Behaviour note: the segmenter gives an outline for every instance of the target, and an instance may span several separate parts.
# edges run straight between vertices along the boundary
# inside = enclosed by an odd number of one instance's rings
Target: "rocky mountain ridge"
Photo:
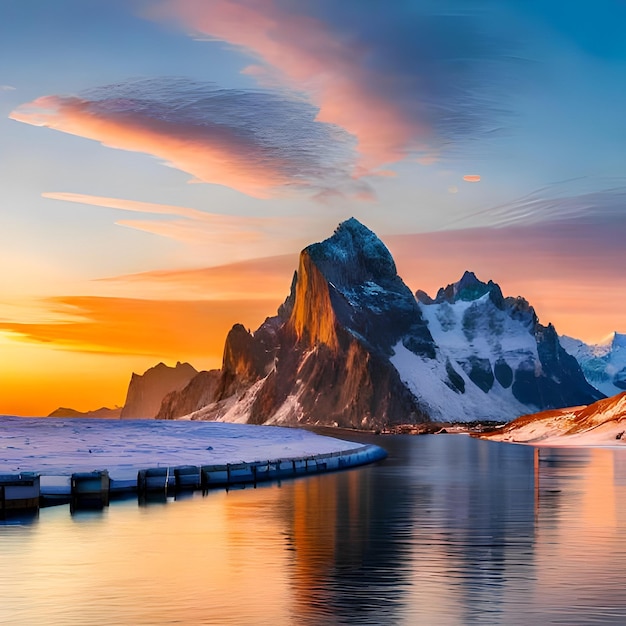
[[[498,284],[481,282],[469,271],[457,282],[440,289],[434,299],[419,291],[415,297],[398,275],[392,256],[375,234],[353,218],[342,223],[330,238],[303,249],[289,295],[275,317],[269,318],[253,333],[236,324],[226,338],[222,370],[192,379],[186,387],[170,395],[157,414],[164,418],[176,418],[193,407],[192,418],[256,423],[325,424],[361,428],[378,428],[400,423],[417,423],[433,419],[447,421],[486,419],[510,419],[533,410],[593,402],[603,396],[586,381],[576,361],[560,345],[554,327],[540,325],[533,309],[523,298],[504,298]]]
[[[109,407],[102,407],[98,409],[81,412],[71,408],[65,407],[59,407],[49,414],[47,417],[60,417],[83,418],[115,419],[120,418],[123,407],[107,408]]]

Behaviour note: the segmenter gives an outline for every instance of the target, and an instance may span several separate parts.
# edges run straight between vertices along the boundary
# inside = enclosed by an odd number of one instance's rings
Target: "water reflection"
[[[544,449],[472,440],[463,436],[387,437],[374,439],[391,453],[384,463],[355,470],[259,487],[142,505],[132,501],[115,503],[103,511],[70,515],[67,506],[42,510],[34,524],[0,522],[0,623],[5,624],[311,624],[549,624],[626,623],[626,548],[622,539],[626,528],[626,455],[624,450]]]

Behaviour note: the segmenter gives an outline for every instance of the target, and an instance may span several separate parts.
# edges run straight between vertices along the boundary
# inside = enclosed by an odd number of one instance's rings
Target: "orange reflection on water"
[[[559,450],[557,459],[566,459],[565,465],[547,465],[541,461],[551,450],[539,450],[539,504],[535,552],[537,573],[536,600],[540,604],[552,595],[558,594],[563,607],[577,607],[581,601],[581,591],[606,578],[609,571],[621,571],[620,545],[623,540],[623,520],[619,519],[617,503],[626,497],[626,457],[621,450],[592,448],[586,449]],[[606,587],[606,606],[613,602],[615,593]]]
[[[66,506],[42,511],[40,521],[9,557],[12,576],[0,593],[0,623],[12,623],[7,616],[20,614],[19,605],[27,606],[29,619],[42,624],[153,624],[170,623],[193,624],[280,624],[289,622],[288,552],[284,549],[285,525],[280,516],[280,490],[274,487],[255,490],[239,499],[238,493],[215,492],[202,499],[195,497],[187,501],[149,506],[138,515],[126,515],[123,509],[138,506],[135,502],[119,505],[101,514],[83,514],[70,518]],[[20,589],[28,581],[27,597]]]
[[[311,597],[315,589],[331,572],[335,561],[336,541],[336,527],[334,521],[337,515],[337,494],[335,489],[325,489],[327,482],[317,477],[293,483],[293,518],[288,522],[291,527],[290,538],[293,543],[293,569],[290,579],[295,601],[303,615],[309,613],[313,604]]]

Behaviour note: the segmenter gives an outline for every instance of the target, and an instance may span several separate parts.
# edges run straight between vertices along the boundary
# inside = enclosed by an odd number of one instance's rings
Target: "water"
[[[222,491],[141,507],[134,501],[117,502],[102,512],[70,515],[68,506],[44,509],[32,523],[0,523],[0,625],[190,624],[238,625],[403,624],[626,624],[626,450],[592,449],[542,449],[473,440],[463,436],[394,436],[368,439],[387,448],[391,456],[380,465],[244,490]]]

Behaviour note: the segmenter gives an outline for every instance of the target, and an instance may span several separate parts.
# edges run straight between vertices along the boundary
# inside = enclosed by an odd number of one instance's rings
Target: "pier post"
[[[97,470],[90,472],[85,472],[73,473],[71,476],[71,508],[76,509],[93,508],[95,509],[102,508],[109,505],[110,495],[110,478],[107,470]]]

